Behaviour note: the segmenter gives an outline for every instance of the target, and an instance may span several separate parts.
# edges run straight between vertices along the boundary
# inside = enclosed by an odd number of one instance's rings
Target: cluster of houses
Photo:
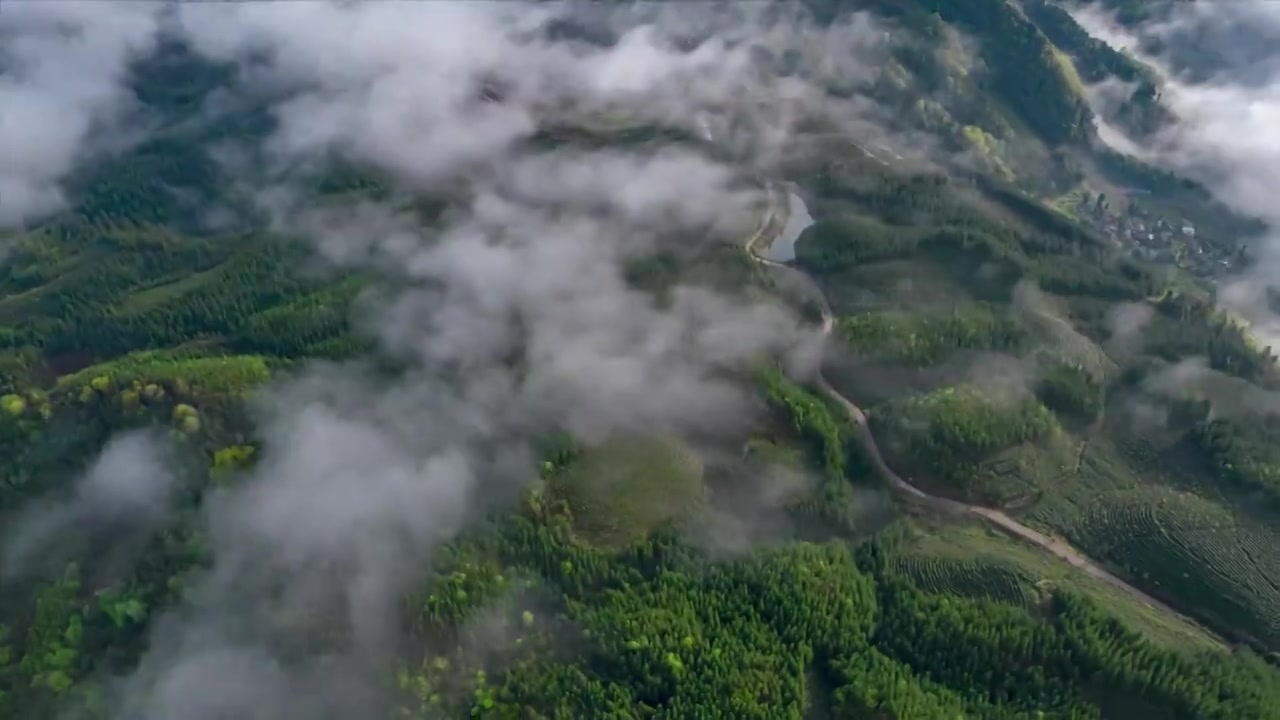
[[[1194,226],[1188,223],[1175,225],[1160,219],[1151,221],[1125,216],[1113,216],[1102,219],[1101,228],[1111,240],[1124,245],[1134,245],[1145,249],[1156,250],[1172,247],[1175,242],[1182,242],[1199,248],[1200,244],[1196,239],[1196,231]]]
[[[1174,221],[1151,217],[1133,208],[1132,203],[1123,213],[1112,213],[1105,197],[1101,195],[1091,203],[1088,197],[1082,200],[1078,215],[1111,241],[1128,249],[1134,256],[1156,261],[1173,263],[1202,275],[1216,275],[1231,270],[1237,259],[1235,254],[1223,251],[1214,244],[1206,241],[1193,224],[1185,220]]]

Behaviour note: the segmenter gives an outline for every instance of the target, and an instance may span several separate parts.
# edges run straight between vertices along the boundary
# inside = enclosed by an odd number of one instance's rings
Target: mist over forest
[[[1280,217],[1269,193],[1280,181],[1280,6],[1258,0],[805,0],[801,2],[39,2],[10,0],[0,12],[0,719],[125,720],[444,718],[1222,718],[1280,718],[1280,381],[1274,337],[1280,337]]]

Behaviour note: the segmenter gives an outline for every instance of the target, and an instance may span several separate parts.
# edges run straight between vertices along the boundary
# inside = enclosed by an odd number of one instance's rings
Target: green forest
[[[1219,308],[1205,279],[1122,254],[1084,223],[1050,205],[1089,166],[1148,183],[1155,198],[1244,229],[1254,221],[1229,215],[1198,185],[1101,151],[1079,83],[1114,78],[1139,84],[1123,119],[1141,131],[1169,121],[1152,91],[1150,70],[1091,37],[1056,3],[1039,0],[808,0],[819,21],[862,9],[912,32],[890,61],[903,70],[873,92],[953,150],[992,138],[990,164],[947,172],[875,165],[857,151],[798,150],[787,162],[815,220],[798,238],[794,266],[814,280],[829,303],[833,326],[820,375],[798,376],[772,356],[732,379],[755,403],[745,430],[713,442],[652,427],[599,439],[548,433],[522,468],[527,482],[493,502],[427,557],[405,556],[393,647],[364,717],[542,719],[1245,720],[1280,717],[1280,414],[1237,398],[1280,391],[1275,354]],[[290,236],[264,218],[209,153],[224,138],[265,139],[272,123],[258,108],[205,123],[181,123],[231,72],[168,44],[133,70],[136,99],[172,122],[164,133],[75,176],[71,207],[15,235],[0,271],[0,531],[14,539],[29,509],[78,498],[77,483],[118,437],[137,430],[162,439],[177,477],[173,507],[147,531],[81,523],[39,549],[40,571],[0,579],[0,718],[118,720],[118,691],[212,570],[216,533],[206,514],[269,465],[275,447],[260,425],[265,394],[322,366],[354,367],[389,385],[411,372],[360,323],[364,303],[389,286],[373,272],[335,269],[317,261],[309,238]],[[733,296],[787,300],[785,281],[735,241],[689,253],[655,251],[618,272],[661,310],[678,284],[733,290]],[[447,221],[447,197],[402,197],[373,169],[336,162],[308,172],[309,203],[398,202],[427,226]],[[687,132],[650,126],[617,131],[548,127],[529,141],[535,148],[675,144],[700,153]],[[344,609],[321,608],[274,659],[281,673],[346,649]],[[752,482],[771,490],[769,537],[727,550],[707,540],[740,515]],[[1104,572],[1088,572],[959,506],[982,507],[1081,551]],[[951,32],[973,38],[989,74],[957,78],[942,51]],[[197,218],[210,206],[234,209],[239,222],[214,229]],[[930,88],[946,88],[944,117],[915,103]],[[914,497],[884,477],[884,464],[926,492]],[[1136,330],[1120,332],[1119,312],[1144,319]],[[810,301],[803,314],[814,331],[824,317]],[[1107,0],[1138,23],[1137,5]],[[863,426],[840,397],[867,413]]]

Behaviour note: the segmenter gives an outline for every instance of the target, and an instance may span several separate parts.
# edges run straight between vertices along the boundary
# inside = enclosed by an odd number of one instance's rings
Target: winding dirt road
[[[1129,594],[1144,603],[1177,617],[1226,645],[1215,633],[1109,572],[1068,543],[1028,527],[999,510],[960,502],[927,493],[900,476],[888,466],[870,429],[866,415],[859,407],[828,384],[819,366],[815,381],[820,390],[842,407],[853,422],[858,441],[877,472],[891,488],[914,501],[937,510],[956,515],[976,515],[1002,530],[1042,549],[1090,575]],[[759,249],[768,247],[783,228],[775,221],[789,209],[777,207],[779,198],[789,203],[787,193],[771,182],[767,188],[771,202],[760,225],[745,243],[748,253],[756,261],[764,265],[804,274],[796,267],[767,259],[758,253]],[[828,301],[819,288],[817,292],[821,306],[823,339],[829,338],[834,328],[834,315]]]
[[[914,502],[953,515],[974,515],[1013,536],[1040,548],[1091,576],[1128,594],[1143,603],[1180,619],[1189,625],[1198,628],[1224,646],[1229,646],[1217,634],[1109,572],[1068,543],[1028,527],[1001,511],[977,505],[963,503],[927,493],[893,471],[884,460],[864,412],[859,407],[833,388],[824,377],[819,366],[814,380],[821,391],[842,407],[854,423],[857,439],[876,471],[893,490]],[[774,181],[764,180],[769,201],[760,224],[744,242],[751,258],[762,265],[797,274],[813,287],[821,307],[823,340],[829,338],[834,328],[834,315],[825,294],[812,278],[794,266],[768,259],[758,252],[772,243],[784,229],[790,214],[788,185]],[[602,131],[613,131],[631,122],[618,120],[610,123],[597,123]],[[883,159],[855,142],[855,146],[873,160],[888,165]],[[891,149],[884,149],[901,160]]]

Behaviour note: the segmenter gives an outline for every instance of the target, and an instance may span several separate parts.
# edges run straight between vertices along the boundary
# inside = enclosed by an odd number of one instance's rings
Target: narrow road
[[[892,489],[921,504],[950,514],[961,515],[968,514],[980,517],[992,525],[1048,552],[1087,574],[1128,594],[1147,605],[1169,614],[1202,631],[1225,647],[1230,646],[1215,633],[1109,572],[1070,544],[1030,528],[1001,511],[977,505],[969,504],[929,494],[901,477],[888,466],[870,429],[865,413],[856,405],[833,388],[824,377],[820,362],[815,375],[819,389],[843,408],[854,423],[857,440],[881,477]],[[757,252],[768,247],[784,229],[790,212],[789,199],[785,186],[773,181],[765,181],[769,202],[759,226],[744,242],[750,258],[763,265],[800,274],[814,285],[821,308],[823,340],[829,338],[834,328],[835,319],[828,300],[815,281],[801,270],[791,265],[771,260]],[[630,123],[616,120],[610,123],[599,123],[604,131],[612,131]],[[885,161],[854,141],[858,149],[877,162],[887,165]],[[900,161],[901,156],[885,146],[884,150]],[[704,133],[710,135],[709,129],[704,127]]]
[[[967,514],[979,516],[991,524],[1048,552],[1091,576],[1128,593],[1142,602],[1176,617],[1222,642],[1215,633],[1109,572],[1070,544],[1030,528],[1001,511],[977,505],[969,504],[929,494],[901,477],[888,466],[871,431],[865,414],[859,407],[836,390],[826,381],[819,364],[815,381],[820,390],[843,408],[854,423],[857,440],[879,475],[896,491],[922,504],[947,513],[960,515]],[[762,247],[767,247],[781,229],[773,230],[773,237],[765,237],[777,224],[773,221],[782,210],[776,207],[779,196],[786,202],[788,195],[779,192],[771,182],[768,186],[770,204],[759,227],[745,242],[749,255],[761,264],[802,273],[798,268],[767,259],[756,252]],[[834,328],[834,315],[828,301],[819,288],[818,295],[821,305],[823,339],[829,338]]]

